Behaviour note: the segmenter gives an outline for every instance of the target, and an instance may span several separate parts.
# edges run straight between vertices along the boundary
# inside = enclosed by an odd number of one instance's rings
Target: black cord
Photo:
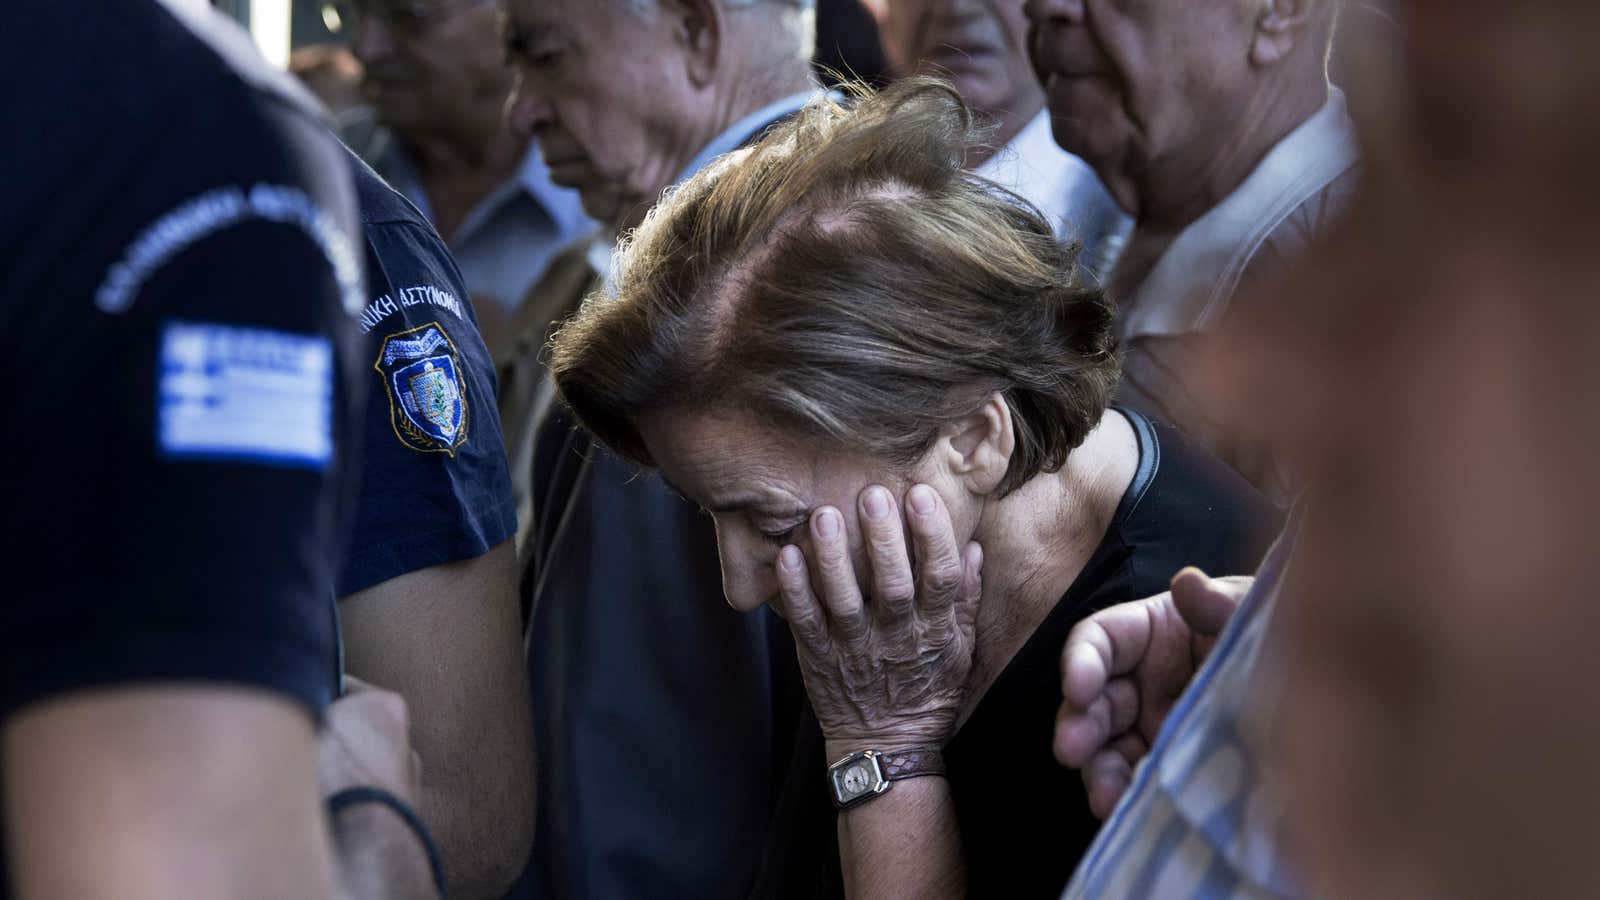
[[[403,819],[423,845],[436,887],[442,899],[446,896],[445,874],[439,851],[426,826],[411,807],[393,794],[379,788],[368,786],[354,786],[337,791],[327,801],[330,817],[335,817],[343,810],[351,806],[363,803],[378,803],[388,807]]]

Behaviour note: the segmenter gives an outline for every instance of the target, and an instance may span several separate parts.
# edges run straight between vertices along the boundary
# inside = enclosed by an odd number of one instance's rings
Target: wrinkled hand
[[[843,515],[831,506],[816,509],[809,524],[812,573],[800,548],[785,546],[776,563],[781,609],[794,634],[804,683],[832,755],[859,750],[942,747],[955,729],[972,670],[982,551],[976,543],[958,549],[948,510],[935,490],[921,484],[908,491],[904,521],[894,497],[884,487],[868,486],[857,500],[870,573],[870,596],[863,598],[850,556]],[[901,521],[908,525],[918,567],[914,575]]]
[[[1055,755],[1063,765],[1081,769],[1091,809],[1100,820],[1110,815],[1131,780],[1134,765],[1148,752],[1166,717],[1211,650],[1217,638],[1254,580],[1249,577],[1210,578],[1196,568],[1186,568],[1173,578],[1171,591],[1151,598],[1110,607],[1080,622],[1069,635],[1062,654],[1063,703],[1058,715],[1054,741]]]
[[[399,694],[378,688],[350,676],[344,676],[345,694],[329,707],[319,738],[319,777],[324,797],[348,787],[365,786],[381,788],[416,807],[421,793],[421,761],[410,744],[408,711],[404,698]]]

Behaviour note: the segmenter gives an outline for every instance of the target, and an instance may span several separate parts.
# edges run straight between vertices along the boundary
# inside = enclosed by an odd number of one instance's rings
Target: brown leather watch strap
[[[946,775],[946,767],[941,751],[929,749],[884,753],[878,754],[877,759],[880,771],[886,781],[892,781],[921,776]]]

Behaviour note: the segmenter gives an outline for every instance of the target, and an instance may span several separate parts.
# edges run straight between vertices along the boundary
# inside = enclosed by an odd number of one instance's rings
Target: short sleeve
[[[362,474],[351,548],[339,581],[340,597],[436,565],[476,558],[516,534],[516,514],[496,400],[495,373],[459,272],[442,241],[414,209],[357,162],[356,173],[367,242],[368,299],[357,321],[365,343],[362,375],[368,380]]]
[[[67,96],[83,96],[82,127],[49,119],[22,155],[28,184],[9,187],[4,240],[23,263],[0,275],[0,330],[5,340],[7,499],[0,520],[8,568],[7,602],[0,606],[0,715],[61,692],[129,682],[168,681],[242,684],[283,694],[316,712],[332,698],[336,678],[332,587],[345,533],[351,458],[350,412],[360,401],[352,314],[361,296],[353,197],[337,144],[297,105],[238,80],[174,21],[155,24],[121,11],[153,70],[139,89],[93,96],[102,79],[65,86]],[[173,80],[160,66],[181,70],[195,94],[158,102]]]

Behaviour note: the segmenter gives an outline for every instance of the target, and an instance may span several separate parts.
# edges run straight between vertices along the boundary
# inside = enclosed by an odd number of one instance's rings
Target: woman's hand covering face
[[[942,747],[956,728],[973,666],[982,551],[976,542],[958,548],[950,514],[937,492],[925,485],[914,485],[906,496],[905,515],[888,489],[874,485],[862,490],[857,503],[871,573],[859,582],[851,561],[843,516],[834,507],[819,507],[810,518],[811,560],[796,545],[783,548],[776,563],[782,613],[792,627],[806,688],[831,752]],[[908,526],[912,545],[908,549],[902,521]],[[870,596],[862,596],[860,583],[869,584]]]

